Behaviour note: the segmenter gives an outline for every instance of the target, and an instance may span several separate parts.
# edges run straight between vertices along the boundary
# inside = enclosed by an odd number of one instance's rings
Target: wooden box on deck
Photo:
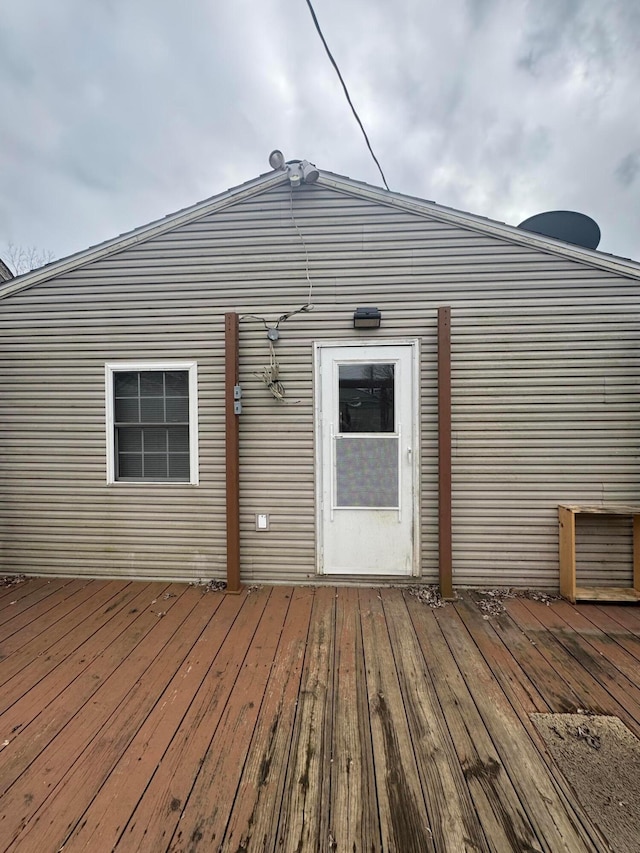
[[[640,601],[640,507],[618,505],[604,506],[558,505],[559,531],[560,594],[573,603],[580,600],[617,602]],[[576,517],[578,513],[620,516],[630,516],[633,521],[633,586],[628,588],[612,587],[578,587],[576,580]]]

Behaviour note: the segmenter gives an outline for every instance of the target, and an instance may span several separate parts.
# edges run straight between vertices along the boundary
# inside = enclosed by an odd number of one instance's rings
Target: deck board
[[[529,737],[523,736],[519,724],[524,724],[525,733],[530,734],[533,727],[517,715],[509,698],[500,687],[488,666],[474,651],[474,644],[455,609],[448,608],[436,613],[436,618],[461,672],[513,786],[541,847],[549,853],[574,853],[591,849],[592,843],[588,836],[578,840],[582,833],[582,826],[579,818],[567,804],[547,772],[539,752]]]
[[[200,601],[199,609],[206,624],[174,678],[149,715],[88,807],[79,818],[66,840],[66,845],[78,850],[110,850],[116,845],[138,804],[141,794],[162,765],[167,748],[174,738],[207,674],[215,657],[240,609],[241,600],[231,597],[211,596]]]
[[[2,677],[2,685],[18,672],[46,654],[50,655],[49,662],[55,655],[54,645],[71,634],[72,644],[79,645],[83,630],[80,626],[97,611],[104,607],[119,593],[123,592],[125,585],[118,582],[106,585],[89,585],[60,602],[60,606],[52,608],[47,603],[42,615],[33,615],[32,619],[15,630],[11,635],[5,634],[0,649],[3,658]],[[91,636],[95,631],[95,624],[87,626],[86,636]],[[34,676],[32,671],[28,678],[29,684]]]
[[[455,747],[448,728],[447,719],[440,705],[428,664],[423,655],[417,637],[411,632],[407,632],[402,628],[409,617],[405,600],[397,590],[383,590],[382,597],[403,700],[415,748],[415,754],[435,848],[440,850],[449,849],[464,851],[487,851],[489,847],[474,808],[463,770],[456,759]]]
[[[325,764],[325,758],[331,747],[326,741],[327,725],[331,712],[329,708],[335,621],[335,590],[324,588],[316,591],[311,614],[311,622],[289,758],[277,836],[277,849],[287,853],[313,849],[319,840],[325,839],[328,845],[328,830],[323,833],[321,826],[321,803],[328,780]]]
[[[579,614],[589,620],[604,641],[612,641],[633,656],[636,660],[640,662],[640,638],[631,634],[624,628],[607,612],[601,607],[590,605],[580,605]]]
[[[7,625],[10,631],[11,626],[21,618],[26,621],[31,621],[31,610],[37,615],[37,605],[42,601],[50,597],[54,597],[62,590],[71,583],[71,579],[55,579],[47,582],[29,584],[33,587],[28,593],[23,591],[19,587],[7,590],[3,598],[3,605],[0,611],[0,627]],[[3,606],[8,603],[8,607]]]
[[[268,604],[262,616],[219,724],[201,763],[199,772],[180,817],[180,822],[169,849],[175,853],[184,853],[192,844],[192,839],[197,839],[205,849],[215,849],[222,841],[233,805],[264,695],[271,667],[284,625],[291,596],[290,588],[281,587],[272,590]],[[215,799],[210,795],[215,791]]]
[[[344,588],[338,591],[336,599],[336,634],[333,683],[334,695],[333,744],[333,760],[331,764],[330,843],[340,850],[378,850],[381,844],[376,788],[369,783],[374,777],[374,759],[369,717],[369,705],[357,589]]]
[[[52,845],[62,846],[76,822],[68,817],[74,810],[87,807],[105,782],[158,701],[170,701],[167,691],[172,680],[178,678],[186,655],[203,629],[208,613],[195,611],[198,599],[188,591],[176,597],[176,602],[168,604],[161,631],[155,633],[154,644],[148,643],[149,657],[142,653],[142,642],[136,650],[145,669],[135,669],[136,678],[120,684],[120,691],[114,691],[113,686],[105,687],[96,694],[91,706],[85,706],[68,727],[79,727],[87,733],[93,725],[94,735],[77,758],[74,750],[68,750],[74,760],[68,771],[59,780],[31,822],[16,838],[15,846],[18,851],[32,845],[35,849],[43,831]],[[33,786],[34,775],[46,770],[37,761],[24,778]],[[67,744],[60,744],[60,751],[65,756]],[[70,741],[74,735],[72,730],[67,734]],[[18,796],[23,786],[17,785]],[[108,688],[109,696],[102,695]]]
[[[399,589],[264,587],[229,596],[179,584],[30,579],[0,592],[0,851],[104,852],[315,851],[418,853],[425,851],[606,851],[609,847],[551,758],[529,715],[583,710],[614,715],[640,733],[640,608],[595,604],[574,605],[507,598],[504,613],[484,619],[471,592],[437,610]]]
[[[168,850],[182,813],[219,724],[269,597],[269,590],[261,590],[242,602],[238,613],[213,659],[207,677],[202,683],[163,757],[159,767],[149,782],[118,841],[116,847],[124,851],[135,850]],[[197,833],[189,841],[198,842]]]
[[[527,818],[513,786],[461,672],[455,657],[443,635],[434,613],[430,613],[419,603],[412,600],[407,603],[413,624],[425,658],[428,662],[440,703],[443,709],[461,767],[477,814],[491,850],[540,851],[533,828]]]
[[[575,647],[574,656],[587,655],[584,665],[597,675],[599,681],[615,695],[621,699],[629,711],[632,707],[640,711],[640,690],[637,685],[640,675],[640,664],[635,657],[599,631],[595,630],[590,622],[576,607],[564,602],[559,602],[553,610],[544,614],[543,623],[557,636],[562,636],[563,644],[570,650]],[[627,701],[632,699],[632,705]]]
[[[434,850],[433,831],[430,826],[423,792],[413,749],[412,737],[406,716],[383,606],[381,591],[374,589],[360,591],[360,604],[369,701],[378,803],[382,828],[382,850],[401,850],[410,853],[423,853]]]
[[[269,678],[259,716],[225,835],[225,843],[228,849],[239,850],[251,849],[264,851],[273,850],[276,836],[290,752],[290,747],[307,640],[312,603],[314,598],[313,591],[299,587],[293,593],[290,611],[282,633]]]
[[[593,710],[600,714],[618,716],[636,736],[640,736],[639,710],[634,698],[621,687],[607,662],[603,664],[597,655],[592,653],[574,632],[566,636],[557,630],[549,630],[556,621],[544,610],[536,608],[535,613],[521,601],[514,601],[509,603],[509,614],[538,646],[553,667],[562,673],[562,677],[578,694],[580,702],[577,708]]]

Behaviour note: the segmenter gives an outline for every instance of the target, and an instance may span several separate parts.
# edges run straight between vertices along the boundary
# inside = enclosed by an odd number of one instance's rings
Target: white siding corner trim
[[[129,485],[138,486],[147,484],[151,485],[184,486],[186,482],[175,480],[116,480],[115,444],[114,435],[114,374],[119,372],[138,371],[188,371],[189,379],[189,438],[190,476],[188,484],[199,485],[199,475],[198,432],[197,362],[177,360],[155,361],[119,361],[107,362],[105,366],[106,445],[106,480],[109,485],[125,486]]]

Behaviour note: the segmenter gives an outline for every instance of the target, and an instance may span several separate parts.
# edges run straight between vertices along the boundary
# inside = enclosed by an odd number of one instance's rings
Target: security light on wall
[[[291,164],[287,164],[287,170],[290,183],[292,187],[297,187],[301,184],[302,180],[302,171],[301,167],[299,163],[293,163]]]
[[[276,170],[286,170],[292,187],[298,187],[302,183],[311,184],[316,182],[319,177],[319,172],[315,165],[306,160],[296,160],[286,161],[283,154],[280,150],[276,149],[269,154],[269,163],[272,169]]]
[[[353,315],[353,327],[357,329],[360,328],[379,328],[381,324],[381,312],[377,307],[367,306],[362,306],[357,308]]]
[[[280,150],[276,149],[270,153],[269,158],[269,163],[274,170],[282,169],[285,165],[285,159],[283,154]]]
[[[303,160],[300,165],[301,165],[302,176],[305,183],[309,184],[314,183],[318,180],[319,172],[313,163],[312,164],[305,160]]]

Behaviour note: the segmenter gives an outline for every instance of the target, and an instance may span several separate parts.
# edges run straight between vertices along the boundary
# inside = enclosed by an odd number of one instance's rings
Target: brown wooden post
[[[237,593],[241,592],[240,573],[240,526],[239,515],[240,511],[239,490],[239,414],[235,414],[234,388],[238,386],[239,368],[239,347],[238,314],[233,312],[225,314],[225,438],[226,460],[226,519],[227,551],[227,593]]]
[[[453,599],[452,542],[452,475],[451,452],[452,435],[451,416],[451,310],[449,306],[438,307],[438,451],[439,491],[439,586],[441,596],[446,599]]]
[[[640,515],[634,514],[633,519],[633,587],[639,598],[640,598]]]

